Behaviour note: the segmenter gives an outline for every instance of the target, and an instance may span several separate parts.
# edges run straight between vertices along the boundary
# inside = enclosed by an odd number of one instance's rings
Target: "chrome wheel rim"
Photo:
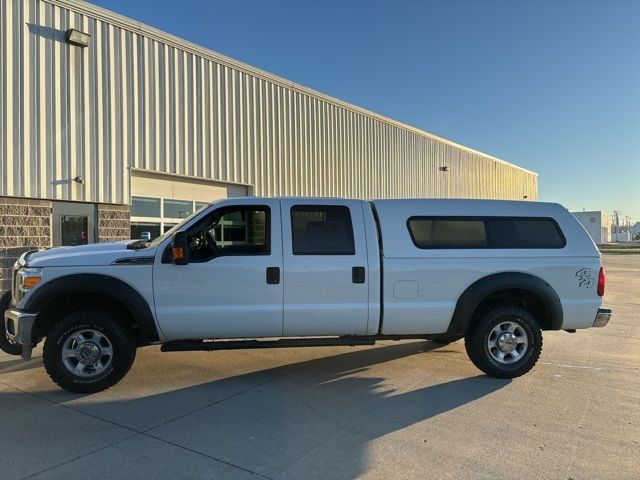
[[[111,364],[113,359],[113,347],[109,338],[101,332],[93,329],[84,329],[74,333],[68,337],[64,343],[61,354],[63,363],[66,369],[74,375],[82,377],[91,377],[99,375],[105,371]]]
[[[501,364],[512,364],[522,359],[528,350],[529,344],[529,340],[526,332],[520,323],[513,321],[507,321],[500,323],[493,327],[488,336],[487,343],[488,352],[495,361]]]

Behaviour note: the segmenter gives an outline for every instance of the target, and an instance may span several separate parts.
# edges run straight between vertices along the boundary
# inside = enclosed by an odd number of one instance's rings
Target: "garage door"
[[[226,198],[247,196],[250,187],[244,185],[228,184],[217,182],[211,180],[162,174],[147,171],[131,170],[131,238],[141,238],[142,232],[149,232],[152,238],[157,237],[198,209],[202,208],[212,201]]]

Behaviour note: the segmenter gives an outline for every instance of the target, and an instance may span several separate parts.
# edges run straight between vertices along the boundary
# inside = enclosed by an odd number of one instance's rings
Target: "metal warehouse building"
[[[412,197],[537,198],[537,174],[283,79],[90,4],[68,0],[3,0],[0,4],[0,253],[5,274],[13,258],[27,246],[37,247],[122,239],[146,230],[159,234],[205,202],[222,197],[244,195],[339,196],[369,198]]]

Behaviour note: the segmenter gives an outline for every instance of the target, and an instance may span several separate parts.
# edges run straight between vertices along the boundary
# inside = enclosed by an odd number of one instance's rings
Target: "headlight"
[[[41,282],[42,276],[41,278],[42,269],[38,268],[20,268],[17,273],[16,278],[16,284],[14,290],[14,302],[16,305],[22,300],[28,291],[37,286]]]

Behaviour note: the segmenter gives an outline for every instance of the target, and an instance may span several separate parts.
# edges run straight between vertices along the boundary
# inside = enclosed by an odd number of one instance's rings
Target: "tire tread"
[[[488,375],[498,378],[517,378],[529,372],[536,364],[541,354],[543,343],[542,333],[537,322],[531,313],[521,307],[513,306],[502,306],[487,312],[477,321],[465,338],[465,348],[469,357],[476,367]],[[526,358],[526,362],[516,368],[511,369],[498,366],[491,361],[485,349],[484,340],[484,332],[486,328],[500,318],[507,316],[516,316],[523,320],[531,333],[530,340],[531,355]]]
[[[135,358],[136,350],[136,342],[132,332],[125,327],[121,322],[117,320],[113,312],[103,309],[91,309],[86,308],[77,310],[68,314],[49,331],[43,349],[43,362],[47,373],[54,382],[63,389],[75,393],[93,393],[105,390],[114,385],[124,377],[131,367]],[[113,369],[101,380],[90,383],[76,383],[59,360],[60,336],[82,324],[108,330],[112,343],[121,342],[120,348],[116,349],[114,344],[114,352]],[[116,357],[117,350],[120,350],[120,357]]]

